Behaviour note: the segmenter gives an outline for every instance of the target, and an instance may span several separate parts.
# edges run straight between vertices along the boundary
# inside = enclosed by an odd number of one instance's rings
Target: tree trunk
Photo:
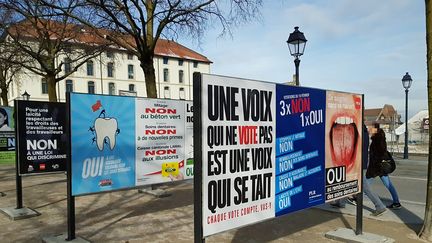
[[[0,84],[1,94],[0,94],[3,106],[8,106],[8,99],[7,95],[9,90],[8,89],[7,85],[8,81],[7,76],[7,69],[4,69],[2,64],[1,66],[0,64]]]
[[[426,201],[426,206],[425,210],[424,223],[422,228],[419,234],[420,238],[430,241],[432,241],[432,158],[430,153],[432,150],[432,129],[429,129],[429,145],[428,168],[427,190]],[[432,111],[432,48],[432,12],[432,5],[429,0],[425,0],[426,12],[426,27],[427,61],[427,79],[428,101],[428,109],[429,117],[431,117]]]
[[[55,77],[54,75],[47,75],[46,78],[48,86],[48,91],[49,101],[52,102],[57,102],[56,86],[56,82]]]
[[[153,61],[153,57],[146,58],[144,57],[141,61],[140,65],[143,70],[145,76],[145,80],[147,96],[149,98],[157,98],[156,80],[155,73],[154,65]]]
[[[6,89],[2,89],[0,96],[1,94],[1,98],[3,106],[9,106],[8,101],[8,90]]]

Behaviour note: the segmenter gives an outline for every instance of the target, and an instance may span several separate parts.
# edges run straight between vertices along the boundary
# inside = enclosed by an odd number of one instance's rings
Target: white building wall
[[[134,83],[137,96],[142,97],[146,97],[146,91],[144,73],[140,66],[140,63],[136,56],[133,56],[133,60],[129,60],[126,52],[122,51],[115,52],[113,58],[108,58],[105,52],[99,56],[92,59],[93,63],[93,75],[87,75],[87,65],[85,64],[80,67],[78,71],[58,83],[56,89],[58,100],[64,102],[66,99],[66,80],[73,80],[73,92],[88,93],[88,82],[93,81],[95,85],[95,94],[109,94],[109,82],[115,83],[115,95],[119,95],[119,90],[129,91],[129,85]],[[180,88],[184,88],[184,99],[188,100],[192,100],[192,80],[194,72],[210,73],[210,63],[198,62],[198,66],[194,67],[194,60],[184,60],[182,66],[179,66],[178,58],[172,57],[168,57],[168,64],[163,64],[163,56],[155,56],[154,63],[158,97],[163,98],[180,99]],[[26,74],[20,75],[20,80],[12,85],[9,91],[9,105],[13,105],[13,100],[17,98],[20,99],[22,94],[26,91],[31,95],[30,100],[48,101],[48,94],[42,94],[42,77],[30,72],[26,72]],[[108,62],[114,62],[114,77],[108,77],[107,68]],[[128,74],[128,65],[133,65],[134,69],[134,75],[133,79],[129,79]],[[163,76],[163,71],[166,67],[169,71],[169,80],[164,83]],[[179,70],[183,70],[184,74],[184,82],[179,84]],[[169,97],[165,97],[165,87],[169,88],[170,93]],[[65,57],[60,56],[57,64]]]
[[[167,98],[169,97],[164,97],[165,93],[165,87],[169,88],[171,99],[179,99],[180,91],[179,93],[180,88],[184,88],[185,98],[187,100],[192,100],[193,84],[193,73],[196,72],[206,73],[210,73],[210,65],[206,63],[199,62],[197,67],[194,67],[194,61],[188,60],[184,60],[182,66],[179,66],[179,59],[173,58],[168,58],[168,64],[163,64],[163,57],[156,57],[155,60],[156,64],[155,64],[157,84],[158,96],[160,98]],[[184,79],[183,83],[179,83],[179,72],[181,69],[183,71]],[[164,81],[164,71],[165,67],[169,72],[169,77],[168,81]]]

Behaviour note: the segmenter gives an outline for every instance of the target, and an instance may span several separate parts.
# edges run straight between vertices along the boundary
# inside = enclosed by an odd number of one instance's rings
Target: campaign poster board
[[[360,192],[361,178],[361,146],[362,96],[353,94],[309,88],[283,85],[214,75],[202,74],[200,84],[196,87],[201,87],[198,104],[202,104],[200,110],[202,142],[200,146],[202,165],[202,193],[201,191],[203,237],[307,208]]]
[[[202,154],[203,191],[202,195],[203,213],[203,232],[206,236],[274,217],[274,205],[275,183],[274,177],[275,137],[275,84],[251,81],[246,84],[244,80],[228,79],[224,77],[203,75],[202,80]]]
[[[362,155],[362,127],[363,115],[362,110],[363,104],[362,95],[331,91],[327,91],[326,99],[326,126],[325,130],[326,160],[326,201],[330,201],[360,192],[362,180],[361,172],[362,168],[362,156],[367,156],[369,155]]]
[[[184,152],[185,122],[185,102],[173,100],[151,99],[140,98],[136,100],[136,133],[137,137],[136,144],[136,185],[147,185],[184,179],[185,151]]]
[[[14,130],[15,125],[13,113],[14,112],[12,107],[0,106],[0,164],[5,163],[11,164],[15,162],[15,128]]]
[[[192,179],[194,174],[193,175],[194,169],[194,161],[193,154],[194,156],[193,129],[193,102],[191,101],[186,101],[186,109],[185,113],[186,117],[185,136],[185,171],[184,169],[185,174],[184,175],[185,179]]]
[[[17,151],[19,170],[20,175],[40,174],[66,171],[67,163],[67,149],[69,137],[66,131],[66,103],[45,102],[17,100],[15,103],[16,109]]]
[[[277,104],[276,121],[276,143],[275,178],[276,182],[275,207],[275,216],[279,216],[292,212],[324,203],[325,199],[325,166],[324,162],[325,158],[325,111],[326,91],[322,90],[284,85],[276,85],[276,100]]]
[[[185,132],[189,130],[190,125],[187,121],[186,114],[188,107],[186,101],[119,96],[96,95],[75,93],[70,93],[68,100],[70,106],[71,142],[72,195],[76,196],[122,189],[187,179],[185,169],[188,165],[186,161]]]

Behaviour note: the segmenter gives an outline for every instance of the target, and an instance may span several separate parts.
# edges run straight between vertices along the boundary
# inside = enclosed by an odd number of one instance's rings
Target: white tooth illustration
[[[353,119],[349,117],[338,117],[335,122],[337,124],[344,125],[348,125],[352,123],[353,123]]]
[[[104,147],[104,143],[105,137],[109,139],[110,148],[111,150],[115,147],[116,139],[116,133],[118,126],[117,120],[114,118],[96,118],[94,126],[96,137],[97,146],[100,151],[102,151]]]

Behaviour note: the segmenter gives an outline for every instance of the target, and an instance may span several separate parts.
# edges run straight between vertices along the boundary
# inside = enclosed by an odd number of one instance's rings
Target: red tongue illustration
[[[352,165],[353,161],[353,154],[355,150],[356,135],[355,126],[352,124],[334,124],[333,128],[331,129],[332,147],[333,162],[338,166],[346,165],[348,171]]]

